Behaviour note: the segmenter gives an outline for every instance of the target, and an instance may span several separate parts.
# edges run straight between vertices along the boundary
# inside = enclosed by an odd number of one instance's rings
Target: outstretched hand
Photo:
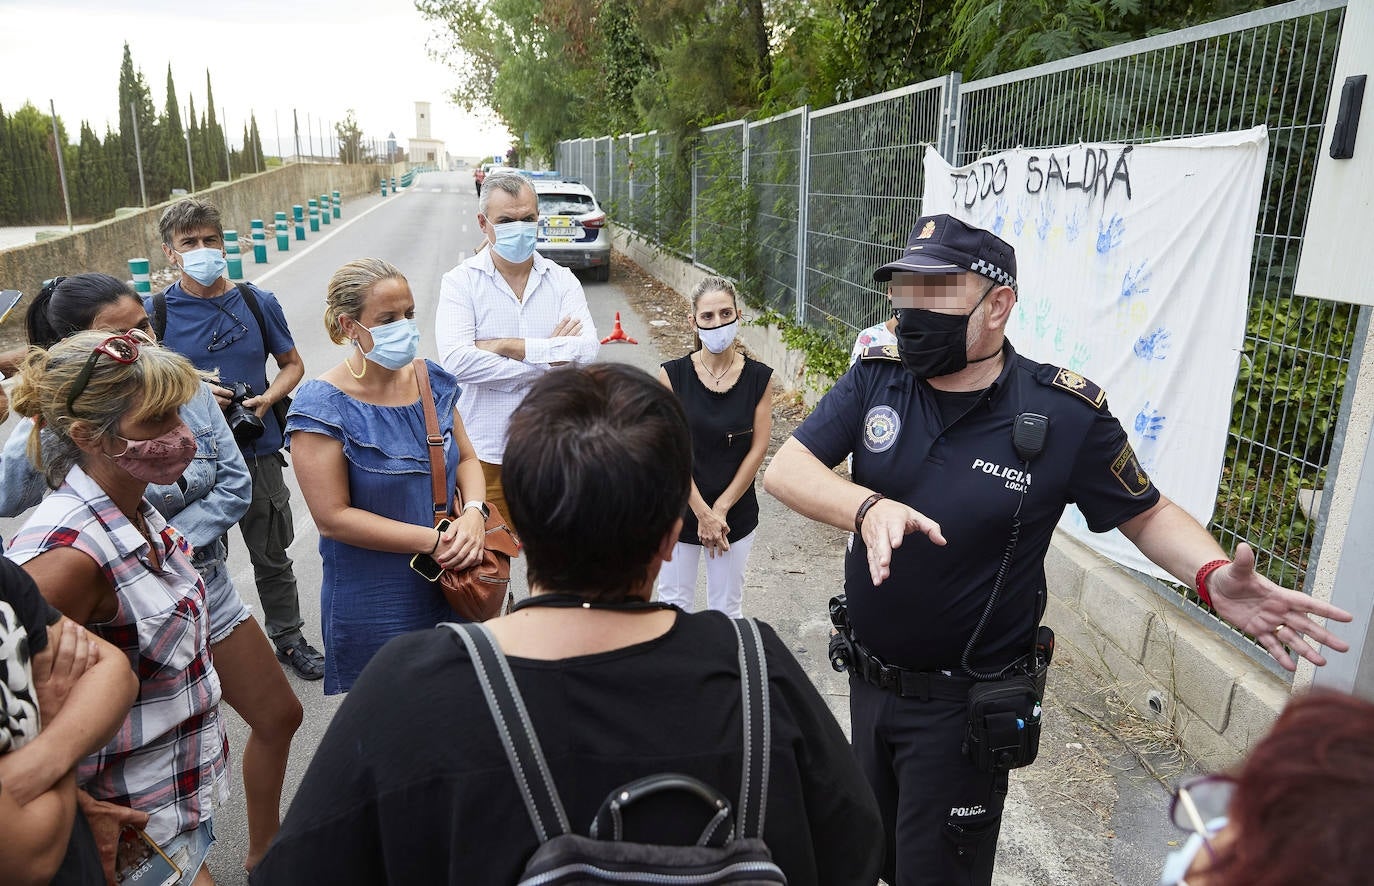
[[[892,499],[880,499],[869,509],[862,522],[862,538],[866,547],[871,580],[876,588],[889,576],[892,550],[901,546],[905,537],[914,532],[919,532],[927,537],[932,543],[942,546],[946,543],[938,523],[912,508]]]
[[[1250,635],[1288,671],[1296,670],[1296,664],[1289,650],[1319,666],[1326,665],[1326,660],[1309,640],[1339,652],[1347,652],[1350,646],[1314,620],[1314,616],[1345,622],[1352,621],[1352,615],[1340,608],[1302,593],[1282,588],[1255,571],[1255,555],[1249,544],[1242,543],[1237,546],[1232,564],[1214,570],[1206,583],[1218,615],[1239,629]]]

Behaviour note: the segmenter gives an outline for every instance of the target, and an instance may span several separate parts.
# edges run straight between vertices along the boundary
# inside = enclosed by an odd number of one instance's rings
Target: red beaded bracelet
[[[1204,605],[1210,609],[1214,609],[1210,593],[1206,587],[1206,580],[1211,573],[1221,567],[1230,565],[1231,561],[1227,559],[1218,559],[1204,564],[1197,572],[1195,580],[1195,589],[1198,596]]]

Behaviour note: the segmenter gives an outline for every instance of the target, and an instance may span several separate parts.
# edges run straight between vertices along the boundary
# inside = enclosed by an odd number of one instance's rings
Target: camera
[[[243,405],[244,400],[254,397],[254,391],[248,383],[236,382],[226,385],[232,392],[231,402],[226,412],[226,419],[236,441],[240,443],[252,442],[262,436],[265,431],[264,423],[253,410]]]

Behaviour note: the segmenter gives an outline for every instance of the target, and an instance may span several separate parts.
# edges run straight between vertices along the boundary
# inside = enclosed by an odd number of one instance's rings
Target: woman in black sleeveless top
[[[740,318],[735,289],[729,281],[715,276],[704,279],[692,292],[693,318],[700,346],[688,355],[661,365],[660,381],[676,393],[687,415],[693,443],[693,484],[683,527],[671,561],[662,565],[657,587],[660,600],[677,605],[689,613],[693,608],[698,568],[703,552],[707,555],[708,606],[734,617],[740,616],[744,575],[760,513],[753,483],[769,443],[771,428],[770,367],[746,357],[734,343]]]

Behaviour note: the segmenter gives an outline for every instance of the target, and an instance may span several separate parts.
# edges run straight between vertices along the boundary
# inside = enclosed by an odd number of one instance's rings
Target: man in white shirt
[[[599,340],[580,284],[572,272],[535,253],[539,212],[537,197],[529,180],[515,172],[492,172],[484,180],[479,201],[478,221],[486,246],[443,276],[435,329],[441,363],[462,385],[457,407],[482,465],[487,483],[487,499],[509,518],[499,480],[509,418],[534,380],[557,365],[591,363],[599,351]]]

